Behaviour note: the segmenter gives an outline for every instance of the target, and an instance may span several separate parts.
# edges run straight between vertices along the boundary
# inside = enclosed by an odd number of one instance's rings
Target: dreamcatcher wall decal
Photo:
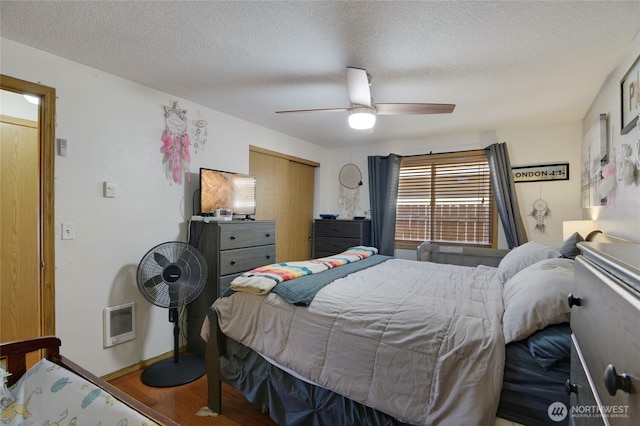
[[[207,142],[208,134],[208,128],[207,130],[208,123],[206,120],[200,117],[200,113],[198,111],[198,119],[193,121],[193,125],[196,129],[193,131],[194,137],[193,145],[196,155],[198,152],[198,150],[204,150],[205,146]]]
[[[546,201],[542,199],[541,190],[540,188],[540,198],[533,202],[533,209],[529,215],[535,219],[536,223],[534,229],[542,233],[545,233],[546,227],[545,223],[545,219],[551,216],[551,211]]]
[[[190,149],[191,144],[187,128],[188,120],[186,115],[187,111],[179,108],[177,101],[174,101],[172,107],[165,106],[165,129],[161,139],[163,143],[161,149],[164,154],[163,162],[166,168],[166,175],[168,180],[178,183],[182,183],[182,175],[184,171],[189,169],[189,165],[191,160]]]

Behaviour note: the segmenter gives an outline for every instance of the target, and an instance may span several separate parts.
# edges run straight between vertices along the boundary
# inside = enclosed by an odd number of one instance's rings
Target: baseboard
[[[154,357],[146,360],[142,360],[134,364],[113,372],[100,377],[102,379],[108,382],[115,379],[145,368],[150,365],[155,363],[161,360],[169,358],[174,356],[173,350]],[[186,346],[179,348],[179,353],[183,353],[186,352]]]

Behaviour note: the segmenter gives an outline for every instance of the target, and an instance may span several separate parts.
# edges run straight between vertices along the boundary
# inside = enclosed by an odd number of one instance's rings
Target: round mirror
[[[339,174],[339,181],[341,185],[349,189],[356,189],[362,185],[362,175],[359,168],[355,164],[350,163],[343,166]]]

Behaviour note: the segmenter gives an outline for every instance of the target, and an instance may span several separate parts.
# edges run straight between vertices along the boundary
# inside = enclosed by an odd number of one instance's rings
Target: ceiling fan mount
[[[419,103],[374,103],[370,91],[371,77],[364,69],[352,67],[347,67],[347,85],[350,102],[350,107],[314,109],[291,110],[275,111],[279,114],[316,112],[334,112],[345,111],[349,112],[349,123],[352,128],[359,129],[369,129],[373,127],[375,123],[377,115],[398,115],[421,114],[435,114],[450,113],[455,109],[455,104]]]

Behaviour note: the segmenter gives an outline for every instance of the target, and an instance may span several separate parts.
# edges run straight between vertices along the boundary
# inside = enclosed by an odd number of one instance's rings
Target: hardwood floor
[[[149,387],[143,384],[140,378],[143,370],[139,370],[109,381],[110,383],[146,405],[152,408],[184,426],[226,426],[265,425],[272,426],[276,425],[267,414],[262,414],[259,406],[253,405],[238,391],[227,384],[223,384],[223,413],[215,417],[201,417],[196,415],[199,409],[207,405],[207,379],[205,375],[194,382],[170,388],[159,388]]]

